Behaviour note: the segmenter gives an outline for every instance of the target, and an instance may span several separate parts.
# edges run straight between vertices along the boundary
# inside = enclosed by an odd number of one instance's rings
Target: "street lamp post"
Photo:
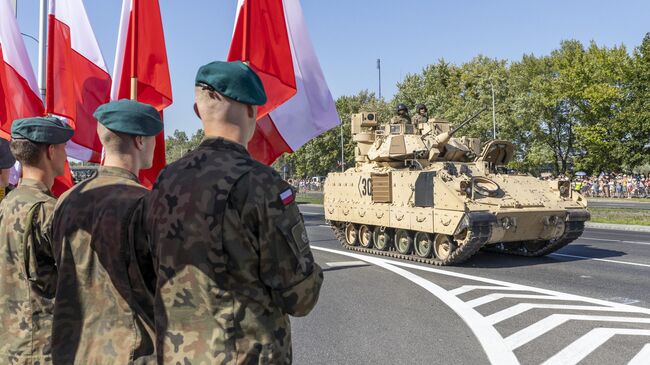
[[[496,139],[496,121],[495,102],[495,95],[493,83],[490,81],[491,90],[492,96],[492,105],[493,125],[493,139]]]
[[[343,123],[342,121],[340,128],[340,132],[341,152],[341,172],[344,172],[345,170],[344,151],[344,144],[343,127]]]

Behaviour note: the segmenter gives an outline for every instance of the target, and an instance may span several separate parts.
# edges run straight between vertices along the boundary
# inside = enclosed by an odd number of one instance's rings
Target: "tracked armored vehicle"
[[[513,157],[513,146],[509,141],[491,140],[481,149],[480,139],[455,136],[478,113],[453,129],[447,121],[432,119],[420,124],[380,124],[375,113],[360,113],[352,116],[352,136],[356,143],[355,166],[344,172],[328,174],[324,189],[324,203],[325,217],[346,249],[438,265],[451,265],[461,263],[482,249],[523,256],[544,256],[579,238],[590,215],[586,209],[586,200],[579,194],[571,190],[569,181],[543,181],[529,175],[506,173],[504,167]]]

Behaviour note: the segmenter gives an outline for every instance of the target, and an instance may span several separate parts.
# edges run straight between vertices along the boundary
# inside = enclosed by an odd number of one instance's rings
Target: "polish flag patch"
[[[290,188],[287,189],[280,194],[280,198],[282,202],[285,206],[291,203],[295,200],[295,196],[293,190]]]

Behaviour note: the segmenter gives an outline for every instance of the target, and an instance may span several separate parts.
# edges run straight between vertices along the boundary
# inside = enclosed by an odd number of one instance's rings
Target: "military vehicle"
[[[578,238],[584,230],[584,223],[590,218],[585,198],[570,189],[570,181],[543,181],[526,174],[508,174],[504,167],[513,157],[513,144],[504,140],[491,140],[482,148],[479,138],[455,137],[459,130],[472,121],[480,112],[452,129],[449,122],[433,118],[422,124],[381,124],[375,112],[353,114],[351,127],[355,148],[355,167],[343,172],[329,174],[324,185],[324,202],[325,218],[332,227],[342,245],[348,249],[437,265],[449,265],[461,263],[482,249],[524,256],[542,256],[557,250]]]

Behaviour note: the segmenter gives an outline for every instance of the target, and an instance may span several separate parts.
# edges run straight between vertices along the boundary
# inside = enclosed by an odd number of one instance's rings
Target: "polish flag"
[[[36,79],[13,11],[13,7],[9,0],[0,0],[0,128],[0,138],[10,139],[11,124],[14,120],[34,116],[42,116],[44,112],[43,104],[39,94]],[[54,196],[58,197],[63,192],[73,185],[69,167],[66,163],[64,176],[56,178],[52,189]]]
[[[271,164],[285,152],[293,152],[313,138],[340,124],[334,101],[327,85],[308,33],[299,0],[239,0],[232,42],[228,59],[248,61],[250,66],[261,76],[269,101],[259,109],[256,131],[248,146],[251,156],[264,163]],[[291,95],[291,88],[295,88],[295,94]]]
[[[136,88],[137,93],[136,100],[154,106],[162,114],[163,109],[172,104],[172,91],[161,15],[158,0],[123,0],[114,71],[114,77],[111,96],[113,100],[131,98],[131,87],[133,79],[137,79]],[[139,177],[142,184],[148,187],[152,186],[160,171],[166,164],[165,153],[164,130],[156,138],[156,144],[152,168],[140,171]]]
[[[99,106],[110,100],[111,79],[85,10],[82,0],[49,0],[48,56],[46,98],[46,112],[67,118],[70,126],[76,131],[67,148],[68,155],[77,159],[85,161],[99,162],[102,149],[96,130],[97,122],[92,115]]]
[[[44,114],[43,104],[39,95],[38,86],[15,16],[12,5],[10,0],[0,0],[0,132],[2,137],[8,139],[11,129],[11,123],[17,119],[33,116],[40,116]]]

